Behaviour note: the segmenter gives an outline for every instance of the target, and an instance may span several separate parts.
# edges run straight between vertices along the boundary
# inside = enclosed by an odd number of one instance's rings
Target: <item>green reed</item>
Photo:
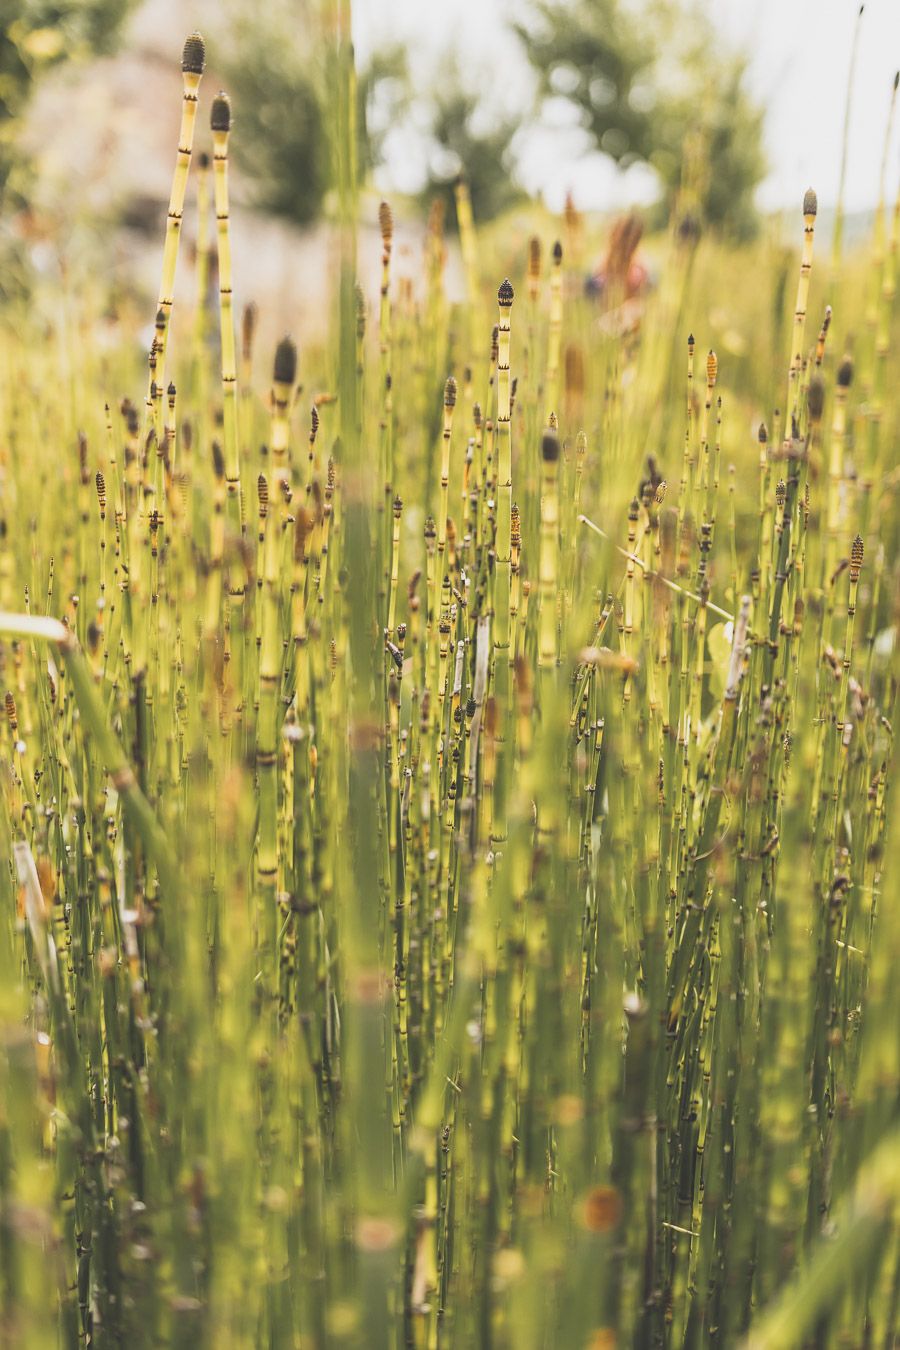
[[[238,382],[224,173],[227,101],[213,103],[222,352],[207,350],[207,159],[193,198],[182,137],[173,189],[152,381],[144,410],[124,396],[142,373],[125,344],[70,351],[82,432],[59,382],[43,299],[0,332],[0,658],[6,687],[0,870],[0,1340],[11,1345],[375,1346],[891,1346],[900,1312],[897,806],[891,787],[898,611],[896,476],[887,462],[900,423],[886,373],[898,347],[891,243],[856,263],[878,298],[873,342],[854,339],[867,318],[853,274],[817,285],[814,192],[805,198],[791,348],[760,361],[728,354],[728,334],[687,341],[687,397],[671,370],[683,362],[686,320],[709,325],[710,302],[726,296],[736,324],[762,347],[787,326],[762,281],[766,248],[728,255],[705,242],[688,262],[677,238],[664,243],[664,285],[646,299],[639,329],[579,293],[580,224],[570,210],[566,251],[550,237],[521,238],[473,222],[464,184],[456,190],[465,264],[466,300],[453,305],[444,288],[445,246],[438,214],[429,223],[421,300],[392,267],[393,212],[381,208],[381,298],[373,313],[358,288],[355,79],[344,5],[335,5],[331,79],[341,264],[334,322],[327,344],[301,351],[284,337],[272,354],[270,388],[253,384],[257,313],[245,311]],[[184,201],[200,218],[199,282],[186,352],[167,338]],[[186,90],[195,95],[203,44],[186,48]]]

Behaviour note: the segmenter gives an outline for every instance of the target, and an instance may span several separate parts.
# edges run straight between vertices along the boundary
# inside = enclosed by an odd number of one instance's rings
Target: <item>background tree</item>
[[[110,52],[114,47],[124,20],[135,4],[135,0],[6,0],[0,25],[0,207],[8,206],[7,194],[14,190],[20,203],[26,191],[26,182],[16,180],[23,167],[15,151],[18,125],[39,78],[47,70],[63,61]]]
[[[514,27],[537,74],[542,95],[566,98],[577,110],[581,122],[600,150],[624,168],[639,162],[651,166],[659,176],[669,205],[683,187],[697,198],[702,218],[708,223],[744,235],[754,227],[753,191],[766,170],[762,147],[763,113],[746,90],[746,59],[725,51],[707,16],[695,6],[673,0],[536,0],[529,22]],[[699,145],[699,152],[690,156],[689,181],[685,181],[685,145]]]
[[[241,134],[235,137],[235,154],[259,206],[305,227],[320,215],[329,185],[328,131],[332,95],[326,70],[318,55],[322,49],[313,12],[291,0],[270,0],[264,11],[248,15],[246,0],[230,0],[227,41],[218,43],[212,55],[232,95]],[[522,196],[514,181],[513,138],[522,120],[498,116],[486,108],[481,93],[468,87],[454,64],[442,70],[436,93],[424,97],[414,88],[404,49],[389,45],[376,49],[357,76],[358,165],[364,178],[384,161],[388,137],[399,130],[420,174],[422,201],[443,195],[450,202],[456,177],[463,171],[468,181],[476,219],[488,219]]]
[[[520,199],[523,194],[515,179],[514,136],[520,125],[518,120],[493,116],[482,110],[480,96],[462,87],[458,77],[441,80],[441,91],[428,110],[427,155],[427,180],[421,195],[427,202],[436,196],[445,197],[449,206],[453,196],[453,186],[459,174],[463,174],[468,184],[475,220],[487,220],[499,214]]]
[[[329,163],[323,115],[321,82],[307,46],[285,40],[287,31],[277,5],[250,17],[243,5],[227,28],[229,44],[215,54],[235,109],[234,157],[251,186],[255,205],[303,226],[317,218],[328,185]]]
[[[239,132],[234,141],[234,155],[251,187],[255,204],[300,226],[309,225],[319,217],[330,184],[329,131],[333,94],[325,67],[323,42],[312,7],[292,0],[269,0],[264,9],[249,11],[246,0],[229,0],[227,25],[222,26],[212,54],[233,98]],[[407,83],[405,56],[399,48],[378,50],[357,77],[358,164],[363,175],[379,161],[385,130],[405,106]]]

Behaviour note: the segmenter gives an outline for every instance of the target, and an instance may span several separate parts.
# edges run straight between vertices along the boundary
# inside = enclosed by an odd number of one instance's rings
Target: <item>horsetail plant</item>
[[[228,95],[221,90],[212,101],[210,120],[213,142],[214,197],[217,226],[217,253],[220,319],[221,369],[227,518],[231,534],[229,569],[229,599],[233,610],[237,606],[239,630],[243,632],[242,612],[245,587],[245,572],[242,553],[243,507],[241,491],[239,417],[237,383],[237,366],[233,296],[228,178],[228,149],[231,127],[231,107]],[[241,698],[242,662],[238,665],[237,686],[239,703]],[[237,649],[242,650],[242,640]]]
[[[165,361],[169,326],[174,299],[174,289],[186,191],[192,153],[200,84],[205,68],[206,53],[204,40],[199,32],[194,32],[185,40],[182,57],[183,88],[181,121],[176,164],[167,215],[166,232],[158,310],[162,317],[160,343],[157,353],[156,384],[159,389],[165,389]]]
[[[0,1235],[0,1327],[10,1344],[454,1346],[891,1346],[897,1319],[898,919],[890,888],[898,822],[894,772],[897,485],[884,460],[900,424],[882,362],[898,337],[892,289],[878,260],[878,349],[853,337],[866,315],[855,275],[833,274],[822,328],[806,341],[815,197],[807,193],[785,406],[776,413],[768,363],[739,360],[714,316],[719,246],[660,245],[672,283],[643,298],[637,332],[598,328],[589,297],[564,293],[559,247],[543,294],[538,248],[508,249],[495,329],[483,320],[479,274],[496,266],[487,231],[461,304],[448,299],[439,213],[429,225],[425,303],[392,271],[394,217],[379,209],[381,296],[376,327],[357,288],[355,89],[348,6],[335,0],[329,70],[342,248],[338,326],[323,346],[304,345],[304,384],[319,391],[296,432],[297,346],[276,345],[270,390],[255,393],[253,346],[268,317],[247,316],[237,371],[224,169],[231,110],[218,98],[212,110],[221,292],[221,382],[198,319],[182,354],[158,305],[148,417],[112,392],[136,379],[127,353],[73,352],[85,435],[57,389],[54,346],[32,312],[0,326],[0,661],[7,693],[0,739]],[[705,386],[695,387],[696,340],[688,341],[687,401],[669,377],[690,320],[707,317]],[[734,283],[748,334],[772,321],[766,288]],[[869,450],[866,399],[879,388],[881,424],[868,494],[853,458]],[[241,458],[256,475],[256,540],[243,545]],[[521,346],[510,334],[516,272],[527,289]],[[755,279],[766,255],[750,244],[729,265]],[[588,224],[570,211],[566,229],[576,254]]]

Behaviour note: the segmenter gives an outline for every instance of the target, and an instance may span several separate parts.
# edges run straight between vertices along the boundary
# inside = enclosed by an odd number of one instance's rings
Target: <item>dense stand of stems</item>
[[[601,328],[555,248],[545,295],[537,246],[509,263],[528,279],[513,341],[513,284],[499,286],[496,330],[481,331],[491,249],[476,250],[468,194],[456,189],[469,288],[465,306],[446,301],[440,219],[429,225],[425,303],[391,274],[393,215],[381,206],[381,294],[375,323],[357,286],[356,92],[347,4],[334,0],[331,61],[340,264],[337,325],[324,349],[303,348],[303,386],[326,391],[300,414],[297,346],[278,343],[268,399],[252,396],[252,319],[247,318],[238,408],[224,160],[231,114],[217,99],[212,122],[220,284],[221,384],[203,342],[206,267],[188,359],[166,345],[176,229],[169,219],[148,419],[109,383],[136,379],[126,353],[77,352],[81,388],[97,405],[83,438],[63,408],[35,406],[26,391],[55,378],[50,347],[0,335],[0,445],[32,445],[34,456],[0,453],[6,533],[0,540],[0,650],[6,682],[0,828],[0,1336],[15,1345],[684,1346],[891,1346],[900,1295],[897,1156],[900,921],[891,886],[900,817],[892,783],[898,577],[896,483],[883,458],[900,425],[884,370],[899,335],[888,252],[877,264],[877,340],[836,361],[861,316],[854,288],[836,282],[816,343],[807,344],[816,201],[806,194],[785,406],[753,440],[742,435],[774,398],[771,361],[707,355],[705,388],[688,341],[687,405],[662,372],[684,347],[681,313],[709,313],[704,279],[720,255],[701,246],[674,311],[666,292],[647,298],[640,333]],[[257,483],[256,545],[244,547],[239,461]],[[770,308],[756,270],[745,322],[755,334]],[[187,142],[182,138],[174,203],[182,217]],[[569,210],[573,258],[581,226]],[[677,239],[665,265],[684,266]]]

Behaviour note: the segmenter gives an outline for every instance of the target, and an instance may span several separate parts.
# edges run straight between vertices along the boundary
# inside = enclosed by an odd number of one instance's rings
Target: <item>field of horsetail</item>
[[[232,103],[204,85],[204,41],[194,33],[183,46],[183,107],[156,307],[110,344],[99,284],[0,315],[0,649],[5,695],[0,767],[0,1345],[12,1347],[512,1347],[893,1348],[900,1320],[900,908],[895,873],[900,804],[892,778],[898,599],[897,205],[880,203],[869,244],[845,255],[816,247],[817,194],[799,185],[791,246],[726,246],[674,221],[660,239],[658,283],[634,305],[608,285],[603,317],[585,289],[585,224],[573,209],[529,239],[495,226],[479,239],[464,179],[446,218],[433,211],[420,257],[397,259],[391,204],[380,205],[381,258],[360,259],[352,48],[339,33],[334,64],[336,268],[327,340],[305,350],[290,338],[264,346],[265,317],[241,299],[253,281],[232,269],[228,166]],[[465,298],[449,300],[444,265],[457,236]],[[381,268],[380,298],[370,304],[357,283],[363,266]],[[133,356],[142,322],[152,334],[148,363]],[[186,220],[199,243],[192,260],[180,239]]]

